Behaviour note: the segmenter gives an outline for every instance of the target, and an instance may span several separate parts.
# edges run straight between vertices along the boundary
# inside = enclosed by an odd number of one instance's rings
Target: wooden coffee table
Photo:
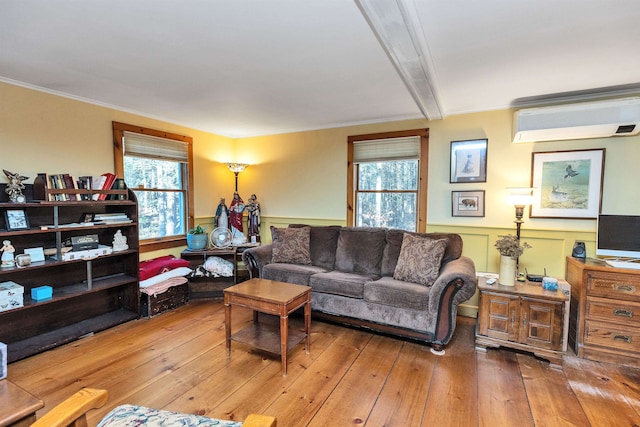
[[[0,406],[0,426],[22,427],[31,425],[36,419],[36,412],[45,405],[42,401],[8,380],[4,379],[0,381],[0,402],[3,402]]]
[[[227,355],[230,356],[231,346],[231,340],[244,343],[268,352],[281,355],[282,371],[283,376],[287,374],[287,352],[306,338],[305,349],[308,355],[310,349],[311,287],[255,278],[224,289],[225,321]],[[231,306],[240,306],[253,310],[253,324],[231,335]],[[304,305],[304,332],[296,330],[289,331],[288,315]],[[279,327],[265,323],[259,323],[258,312],[280,316]]]

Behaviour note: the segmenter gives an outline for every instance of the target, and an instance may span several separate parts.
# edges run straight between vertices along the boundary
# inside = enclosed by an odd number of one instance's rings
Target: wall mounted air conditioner
[[[636,135],[640,132],[640,97],[588,102],[535,108],[521,109],[514,114],[514,143],[548,141]]]

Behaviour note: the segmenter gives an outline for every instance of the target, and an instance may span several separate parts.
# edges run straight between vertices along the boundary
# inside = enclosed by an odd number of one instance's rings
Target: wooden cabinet
[[[556,367],[561,367],[563,354],[562,348],[563,344],[564,309],[567,298],[559,291],[546,291],[538,284],[518,283],[514,286],[505,286],[497,284],[487,285],[485,277],[479,277],[478,282],[480,297],[476,339],[476,349],[484,351],[489,347],[506,347],[531,352],[540,357],[547,359]]]
[[[16,250],[15,254],[22,254],[26,248],[43,248],[53,252],[53,256],[47,256],[45,260],[23,267],[14,266],[0,269],[0,282],[12,281],[24,287],[24,307],[0,312],[0,341],[8,344],[8,361],[11,362],[66,343],[81,337],[139,317],[139,251],[137,202],[134,194],[128,191],[121,200],[52,202],[48,201],[33,201],[33,189],[30,185],[25,191],[28,202],[20,204],[7,203],[4,186],[0,186],[0,240],[10,240]],[[62,260],[62,247],[64,242],[72,237],[97,234],[100,245],[112,246],[114,235],[119,229],[127,239],[128,249],[89,259]],[[107,223],[99,225],[80,225],[86,214],[124,213],[132,221],[124,223]],[[29,222],[29,229],[8,232],[3,213],[8,210],[20,210],[25,212]],[[31,299],[31,289],[45,285],[53,288],[52,298],[38,301]],[[124,196],[120,192],[112,194],[115,199]]]
[[[566,279],[572,286],[569,343],[578,357],[605,362],[618,363],[636,367],[640,367],[640,270],[613,268],[598,260],[592,259],[583,260],[567,257]]]

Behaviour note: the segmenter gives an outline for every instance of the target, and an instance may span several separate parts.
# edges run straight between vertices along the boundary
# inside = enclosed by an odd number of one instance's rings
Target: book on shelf
[[[131,223],[133,220],[129,218],[127,214],[123,212],[117,212],[115,213],[85,213],[81,218],[81,222],[87,223],[102,224]]]
[[[123,178],[118,178],[116,177],[111,188],[113,190],[126,190],[127,188],[125,182]],[[126,200],[126,195],[124,194],[114,194],[109,196],[110,201],[111,200]]]
[[[106,175],[98,175],[92,177],[92,187],[90,187],[94,190],[102,190],[103,187],[106,181]],[[96,193],[92,195],[92,200],[96,200],[95,201],[99,200],[100,194]]]
[[[66,187],[64,188],[77,190],[78,188],[75,178],[68,174],[62,174],[62,176],[65,186]],[[68,195],[70,200],[74,200],[81,201],[82,199],[81,195],[79,193],[75,194],[70,194]]]
[[[92,189],[92,176],[81,176],[77,179],[77,183],[78,189],[83,190],[88,190]],[[90,200],[90,197],[88,193],[85,193],[81,194],[81,200]]]
[[[102,186],[101,190],[108,190],[112,189],[113,183],[114,183],[116,179],[116,175],[112,173],[105,173],[101,175],[105,177],[105,180]],[[100,193],[102,194],[99,194],[99,200],[106,200],[108,195],[104,193]]]

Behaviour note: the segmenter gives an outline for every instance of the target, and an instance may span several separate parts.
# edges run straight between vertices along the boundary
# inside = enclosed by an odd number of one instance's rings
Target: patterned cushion
[[[417,236],[406,233],[404,235],[400,253],[393,277],[394,279],[416,283],[427,286],[431,286],[438,277],[447,241],[443,239],[436,240],[426,237]]]
[[[186,426],[201,427],[241,427],[243,423],[216,419],[190,414],[186,414],[162,410],[153,409],[141,406],[125,404],[117,407],[108,414],[102,420],[97,427],[136,427],[140,426],[153,427],[182,427]]]
[[[310,227],[294,228],[278,228],[271,226],[272,240],[272,258],[271,262],[276,263],[283,263],[311,265],[310,250]]]

